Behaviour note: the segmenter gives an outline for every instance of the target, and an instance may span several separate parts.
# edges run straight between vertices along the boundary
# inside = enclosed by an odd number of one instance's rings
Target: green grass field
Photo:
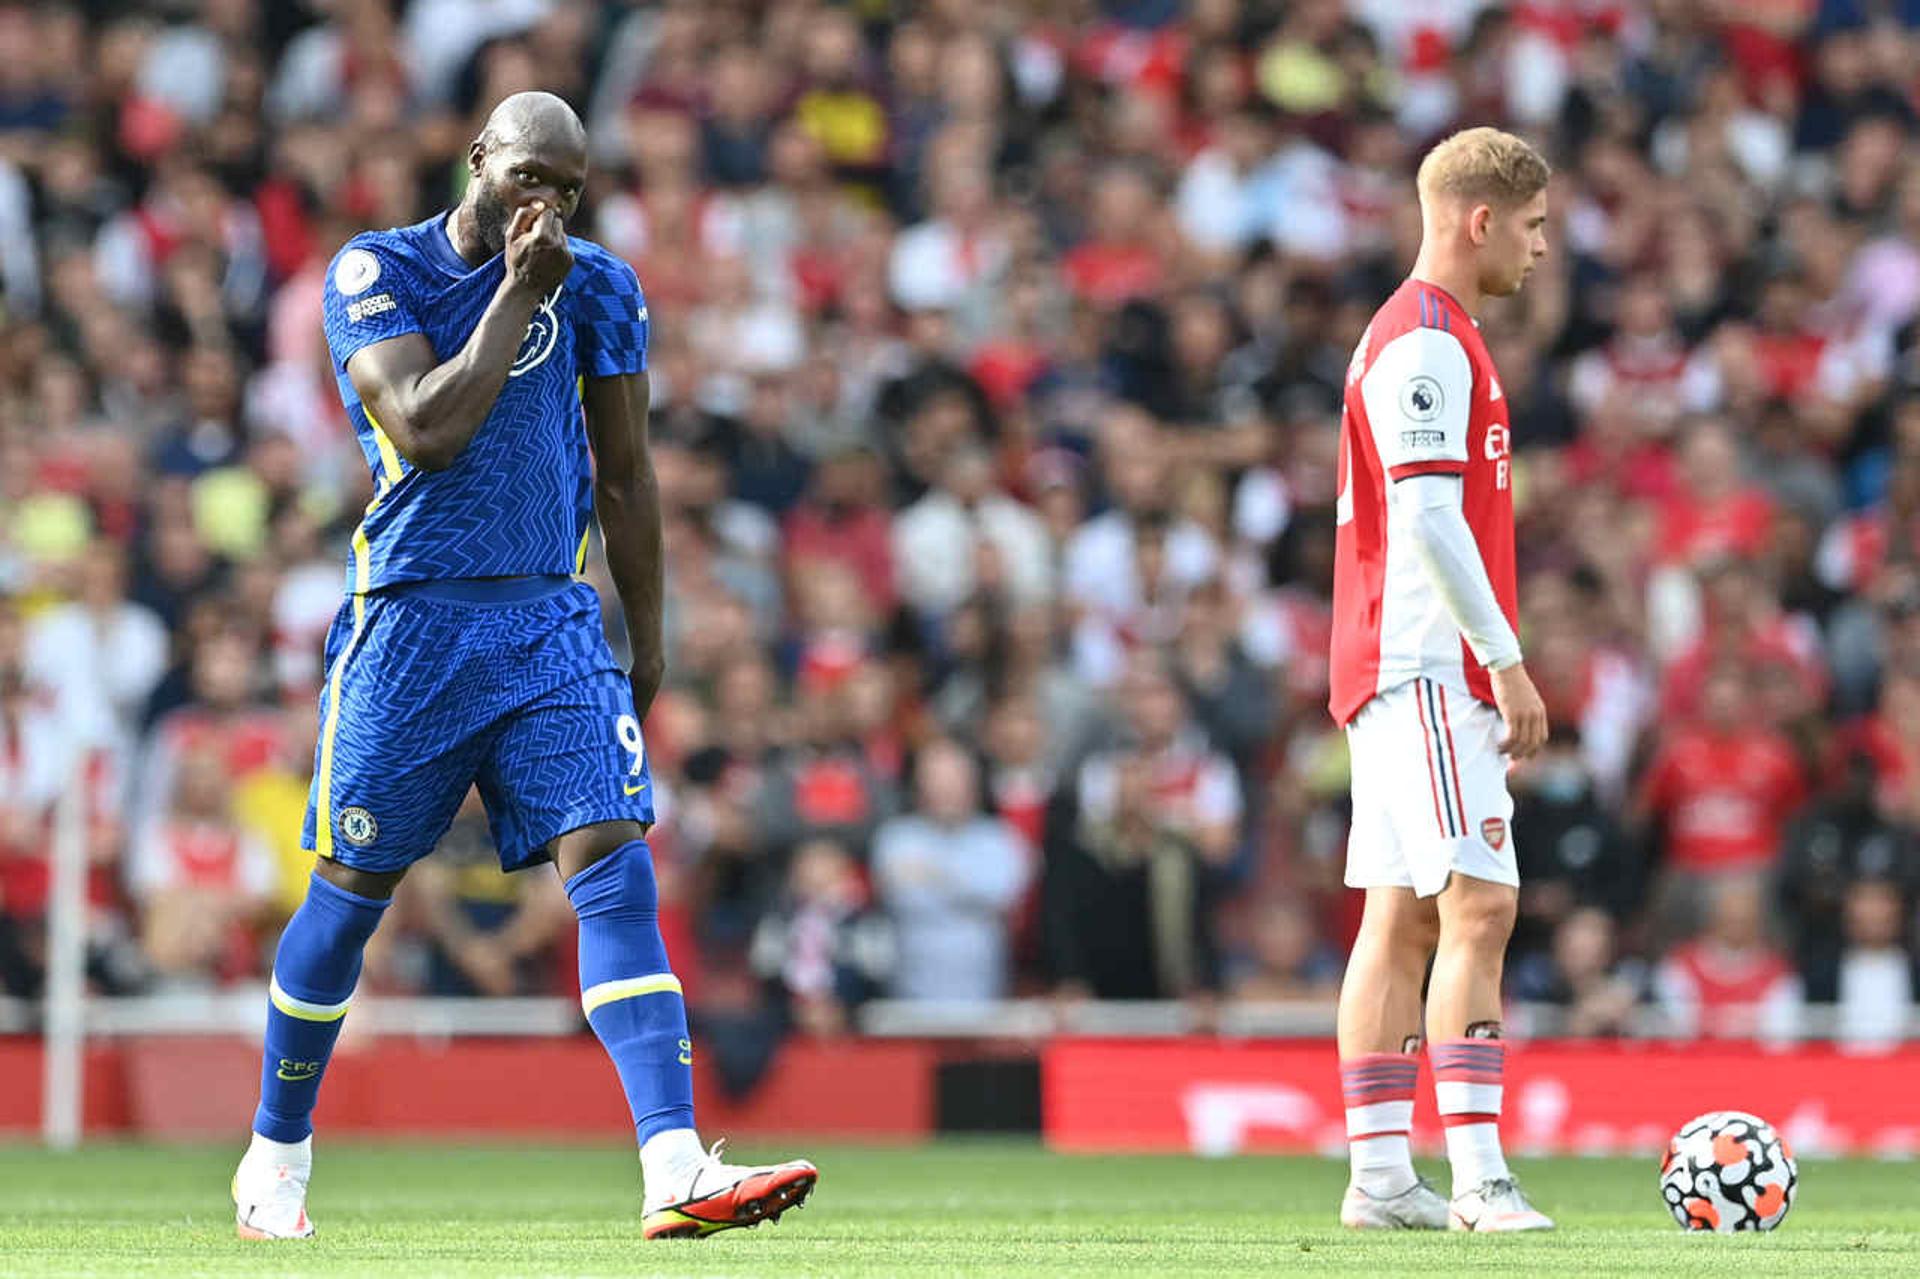
[[[1520,1275],[1920,1275],[1920,1179],[1910,1165],[1812,1161],[1802,1167],[1801,1195],[1787,1223],[1771,1236],[1686,1237],[1662,1214],[1650,1161],[1559,1160],[1519,1166],[1533,1197],[1563,1226],[1550,1237],[1354,1236],[1331,1224],[1345,1165],[1318,1159],[1061,1158],[1022,1143],[951,1143],[920,1150],[809,1148],[824,1174],[812,1203],[778,1223],[697,1242],[643,1244],[637,1231],[638,1166],[628,1150],[323,1145],[310,1207],[321,1233],[309,1243],[247,1244],[235,1240],[225,1187],[237,1149],[104,1147],[62,1157],[23,1147],[0,1149],[0,1275],[755,1275],[1234,1275],[1296,1270],[1327,1274]]]

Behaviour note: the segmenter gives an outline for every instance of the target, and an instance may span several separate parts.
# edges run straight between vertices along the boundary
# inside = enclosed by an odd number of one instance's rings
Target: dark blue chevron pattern
[[[576,262],[566,282],[538,308],[493,411],[451,467],[431,473],[382,456],[375,430],[344,368],[349,357],[364,346],[408,332],[422,332],[443,360],[454,355],[466,342],[503,278],[503,258],[470,269],[451,248],[440,216],[415,226],[355,236],[335,259],[324,292],[324,323],[341,394],[380,495],[365,517],[369,589],[413,580],[571,573],[592,509],[591,463],[576,380],[644,371],[648,333],[645,300],[631,267],[595,243],[569,237]],[[353,589],[356,565],[349,563],[349,590]]]
[[[557,834],[605,820],[653,821],[653,793],[627,682],[605,641],[598,597],[586,584],[574,582],[543,598],[515,604],[465,604],[415,595],[368,595],[357,641],[351,601],[338,614],[325,649],[329,673],[345,651],[336,715],[323,689],[320,711],[323,728],[302,843],[313,849],[318,821],[331,823],[333,857],[360,870],[398,870],[433,849],[471,785],[479,784],[503,867],[510,870],[546,859],[542,847]],[[326,795],[321,794],[321,756],[332,749]]]

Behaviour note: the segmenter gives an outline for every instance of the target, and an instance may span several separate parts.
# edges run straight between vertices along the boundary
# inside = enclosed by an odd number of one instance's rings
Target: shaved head
[[[495,106],[482,130],[479,141],[490,149],[520,143],[538,151],[555,144],[584,150],[587,141],[584,125],[571,106],[558,96],[544,91],[528,91],[510,95]]]
[[[564,222],[576,209],[588,166],[586,130],[569,103],[549,92],[529,91],[511,95],[496,105],[469,151],[469,183],[456,229],[466,242],[455,241],[464,255],[472,248],[475,262],[504,251],[506,232],[517,209],[536,203],[557,213]]]

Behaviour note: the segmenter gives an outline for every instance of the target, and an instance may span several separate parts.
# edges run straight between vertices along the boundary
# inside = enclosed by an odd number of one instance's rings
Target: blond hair
[[[1437,196],[1508,206],[1526,203],[1547,186],[1551,171],[1545,159],[1525,139],[1495,128],[1482,126],[1456,132],[1430,149],[1418,169],[1417,186],[1423,202]]]

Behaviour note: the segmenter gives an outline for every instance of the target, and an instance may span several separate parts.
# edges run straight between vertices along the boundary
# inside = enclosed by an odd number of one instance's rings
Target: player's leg
[[[691,1067],[692,1046],[680,983],[673,973],[659,927],[657,886],[644,827],[638,820],[604,822],[565,833],[553,840],[549,848],[579,922],[578,958],[582,1003],[589,1024],[614,1063],[630,1105],[646,1184],[678,1179],[705,1155],[694,1128]]]
[[[1551,1229],[1553,1223],[1525,1201],[1505,1161],[1499,1138],[1505,1060],[1501,992],[1505,953],[1517,913],[1518,887],[1517,859],[1508,827],[1513,805],[1505,786],[1506,761],[1496,748],[1502,730],[1497,714],[1488,707],[1437,685],[1421,684],[1438,753],[1441,804],[1455,815],[1452,837],[1431,846],[1433,857],[1445,857],[1445,884],[1437,896],[1440,932],[1427,994],[1427,1028],[1438,1109],[1442,1119],[1453,1176],[1452,1227],[1459,1229],[1494,1231]]]
[[[1415,1173],[1409,1141],[1418,1070],[1422,987],[1439,929],[1433,902],[1416,896],[1400,851],[1388,781],[1399,771],[1401,750],[1392,723],[1399,709],[1390,697],[1375,700],[1349,730],[1353,802],[1346,874],[1346,884],[1367,891],[1363,916],[1342,983],[1338,1012],[1338,1043],[1352,1176],[1340,1210],[1342,1223],[1354,1228],[1440,1228],[1446,1223],[1445,1203]]]
[[[1441,937],[1429,991],[1428,1024],[1438,1107],[1445,1128],[1456,1197],[1486,1182],[1511,1179],[1497,1134],[1503,1096],[1504,1050],[1500,987],[1505,950],[1517,909],[1517,889],[1457,873],[1440,896]]]
[[[250,1144],[232,1181],[239,1233],[246,1239],[304,1237],[313,1233],[304,1205],[312,1162],[312,1111],[360,974],[363,952],[409,862],[431,851],[469,785],[478,747],[464,738],[460,709],[474,704],[460,693],[458,647],[451,635],[437,635],[430,612],[377,597],[344,608],[328,643],[328,679],[321,696],[321,731],[304,842],[319,853],[306,898],[282,932],[270,980],[260,1093]]]
[[[1439,926],[1432,902],[1416,898],[1408,887],[1369,887],[1363,917],[1342,984],[1338,1013],[1338,1041],[1351,1163],[1351,1185],[1378,1199],[1400,1195],[1418,1182],[1408,1145],[1418,1073],[1422,985]]]
[[[818,1174],[805,1160],[763,1168],[728,1165],[702,1147],[692,1122],[692,1047],[682,995],[659,932],[657,883],[644,833],[655,817],[645,749],[626,680],[607,653],[597,600],[589,587],[579,585],[527,608],[523,624],[532,638],[518,656],[516,672],[546,689],[518,708],[505,725],[479,777],[503,865],[510,869],[551,856],[579,919],[579,958],[583,1009],[622,1078],[640,1145],[644,1186],[643,1228],[647,1236],[697,1235],[774,1218],[809,1194]]]
[[[583,1009],[620,1075],[635,1123],[644,1187],[643,1231],[648,1238],[703,1235],[779,1217],[787,1208],[801,1206],[817,1180],[817,1170],[804,1159],[766,1167],[728,1164],[703,1146],[694,1126],[692,1099],[692,1047],[682,995],[659,932],[657,894],[650,853],[638,823],[618,820],[571,831],[552,841],[552,854],[579,919],[579,959]]]
[[[304,1207],[312,1160],[311,1119],[323,1077],[358,979],[364,948],[378,926],[401,875],[371,876],[323,861],[312,875],[306,898],[285,927],[276,951],[270,985],[260,1090],[249,1147],[232,1181],[238,1234],[249,1239],[304,1237],[313,1232]]]

